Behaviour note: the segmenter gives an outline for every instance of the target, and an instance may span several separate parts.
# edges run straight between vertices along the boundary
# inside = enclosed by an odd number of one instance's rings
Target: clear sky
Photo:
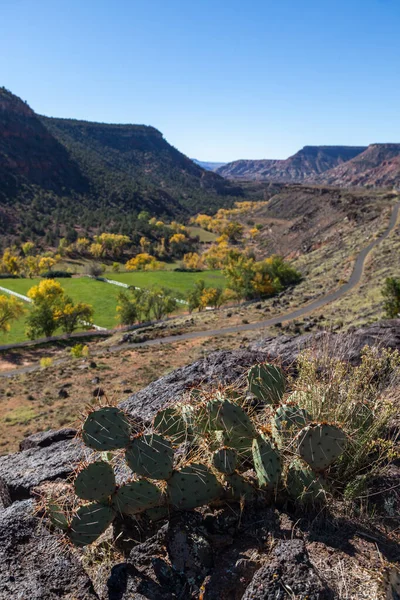
[[[305,145],[316,144],[366,145],[373,142],[400,142],[400,0],[0,0],[0,83],[27,101],[34,110],[45,115],[107,122],[151,124],[161,130],[168,141],[189,156],[204,160],[227,161],[242,158],[285,158]]]

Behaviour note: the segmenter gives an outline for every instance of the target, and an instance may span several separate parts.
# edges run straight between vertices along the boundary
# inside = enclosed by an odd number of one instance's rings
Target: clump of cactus
[[[228,390],[223,392],[191,394],[188,402],[175,404],[159,411],[149,429],[138,434],[133,432],[128,415],[116,407],[104,406],[89,413],[82,426],[82,440],[93,452],[93,462],[83,465],[75,475],[74,490],[79,500],[76,508],[68,515],[54,500],[48,503],[47,510],[53,524],[64,532],[74,545],[83,546],[92,543],[108,528],[117,514],[132,515],[143,513],[154,519],[175,510],[189,510],[209,504],[233,501],[248,502],[257,497],[269,503],[274,496],[285,494],[303,504],[320,502],[324,499],[329,486],[325,476],[330,467],[342,454],[347,442],[347,436],[338,424],[312,421],[310,414],[291,400],[283,402],[287,383],[283,372],[277,365],[261,364],[249,369],[247,389],[231,395]],[[123,483],[117,484],[113,464],[122,458],[133,475]],[[248,395],[257,397],[257,410],[248,407]]]

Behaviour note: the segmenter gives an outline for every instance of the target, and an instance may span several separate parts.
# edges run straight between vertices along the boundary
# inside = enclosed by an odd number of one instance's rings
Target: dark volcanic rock
[[[286,367],[292,366],[301,351],[307,348],[312,348],[321,352],[325,352],[354,364],[359,364],[361,351],[365,345],[383,347],[395,349],[400,349],[400,319],[375,322],[377,323],[352,331],[341,333],[320,332],[316,334],[307,334],[293,337],[286,335],[266,338],[250,345],[250,350],[263,353],[267,359],[280,361]]]
[[[77,440],[67,440],[57,441],[49,446],[33,448],[17,453],[0,457],[0,475],[7,484],[13,501],[29,498],[31,489],[45,481],[53,481],[59,478],[64,479],[71,473],[78,462],[83,456],[85,451],[82,443]]]
[[[39,432],[35,434],[29,436],[24,439],[20,443],[19,447],[20,451],[26,450],[31,448],[46,447],[56,442],[69,439],[72,439],[76,436],[77,432],[74,428],[64,428],[59,430],[50,430],[43,432]]]
[[[6,600],[16,599],[27,600],[57,600],[61,599],[70,600],[99,600],[90,580],[80,564],[65,547],[61,545],[57,537],[53,535],[33,516],[34,504],[32,500],[19,501],[0,513],[0,598]]]
[[[334,596],[332,591],[317,573],[311,564],[303,541],[296,539],[285,541],[280,541],[276,547],[270,560],[258,570],[243,596],[243,600],[288,600],[295,597],[299,600],[333,600]]]
[[[265,355],[259,351],[240,350],[236,351],[226,351],[216,352],[190,365],[178,369],[152,383],[144,389],[133,395],[119,405],[134,416],[138,415],[144,419],[151,419],[161,407],[174,400],[178,400],[186,390],[201,385],[230,384],[240,378],[250,366],[264,359]]]
[[[0,477],[0,510],[6,508],[11,505],[12,502],[8,487],[4,480]]]

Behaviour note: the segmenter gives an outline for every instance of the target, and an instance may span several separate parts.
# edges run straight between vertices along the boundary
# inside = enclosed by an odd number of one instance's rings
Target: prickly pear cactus
[[[307,411],[294,404],[281,404],[275,412],[273,425],[280,448],[287,443],[303,428],[311,421],[311,417]]]
[[[209,503],[221,497],[222,497],[223,489],[215,476],[205,465],[193,463],[173,473],[172,477],[167,481],[167,490],[170,502],[176,508],[183,510],[189,510]]]
[[[324,480],[307,465],[297,458],[289,466],[286,476],[286,489],[292,499],[303,504],[311,503],[313,504],[323,502],[326,496],[326,492]]]
[[[225,399],[215,399],[217,400],[212,400],[207,403],[207,409],[209,417],[209,430],[220,430],[233,434],[236,436],[253,437],[256,433],[253,423],[247,413],[237,404]]]
[[[115,516],[115,511],[110,506],[98,503],[92,503],[92,504],[81,506],[72,520],[68,533],[70,539],[76,546],[85,546],[94,542],[109,526],[112,522]]]
[[[190,428],[181,412],[180,412],[179,407],[168,407],[158,412],[153,422],[153,427],[156,432],[169,438],[173,443],[178,445],[183,443],[192,437]]]
[[[126,461],[129,467],[134,473],[153,479],[166,480],[170,478],[172,474],[174,453],[171,444],[166,438],[156,434],[140,434],[134,438],[127,448],[125,454]]]
[[[97,461],[88,465],[82,470],[78,474],[74,482],[74,487],[76,495],[83,500],[94,501],[100,501],[106,499],[114,493],[116,486],[114,471],[110,464],[102,461]]]
[[[279,404],[284,394],[286,385],[285,377],[283,372],[278,366],[265,363],[266,364],[255,365],[249,370],[247,379],[250,393],[254,395],[258,400],[264,403],[275,405]]]
[[[117,490],[112,499],[112,504],[117,512],[127,515],[133,515],[160,506],[163,502],[163,494],[157,486],[149,481],[143,479],[124,484]]]
[[[51,522],[54,526],[64,531],[67,531],[69,527],[69,523],[67,517],[63,511],[60,506],[53,502],[50,502],[47,507],[47,511]]]
[[[323,471],[339,458],[343,452],[347,442],[347,437],[344,431],[336,425],[325,423],[312,423],[300,431],[295,441],[298,453],[311,467],[315,471]]]
[[[89,414],[84,423],[82,429],[82,437],[85,445],[95,450],[102,451],[109,451],[124,448],[128,445],[131,432],[129,424],[123,411],[115,407],[104,407]]]
[[[223,447],[214,452],[212,456],[212,463],[215,468],[221,473],[226,474],[232,474],[235,470],[237,466],[238,462],[238,454],[233,448]]]
[[[260,488],[272,490],[277,488],[279,483],[282,469],[281,459],[280,454],[273,444],[272,440],[270,440],[265,436],[260,435],[260,436],[253,440],[252,451],[254,464]]]
[[[252,484],[248,481],[241,475],[237,473],[233,473],[233,474],[225,476],[225,480],[228,485],[228,488],[225,495],[226,499],[239,502],[243,501],[247,502],[253,499],[256,494],[255,489]]]

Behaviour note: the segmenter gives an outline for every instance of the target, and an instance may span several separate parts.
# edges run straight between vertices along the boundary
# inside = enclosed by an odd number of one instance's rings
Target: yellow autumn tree
[[[183,264],[184,268],[190,271],[196,271],[201,270],[204,268],[204,264],[202,258],[198,253],[194,252],[189,252],[191,253],[186,253],[183,257]]]
[[[4,295],[0,295],[0,332],[7,333],[10,329],[10,323],[15,320],[19,319],[24,313],[24,308],[22,303],[12,296],[9,297]]]
[[[125,266],[126,266],[127,270],[157,270],[163,268],[164,264],[160,262],[153,256],[147,253],[142,253],[137,255],[133,258],[128,261]]]

